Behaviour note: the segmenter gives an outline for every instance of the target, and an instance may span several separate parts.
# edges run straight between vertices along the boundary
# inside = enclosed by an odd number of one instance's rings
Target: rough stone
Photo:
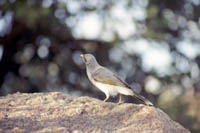
[[[52,92],[50,93],[40,93],[28,94],[18,93],[10,95],[4,97],[0,97],[0,132],[23,132],[35,132],[42,133],[51,132],[74,133],[91,132],[98,133],[102,132],[131,133],[189,133],[189,131],[176,122],[170,119],[169,116],[159,109],[155,107],[151,106],[131,104],[124,103],[119,105],[115,103],[105,103],[99,100],[93,98],[87,97],[74,97],[58,92]]]

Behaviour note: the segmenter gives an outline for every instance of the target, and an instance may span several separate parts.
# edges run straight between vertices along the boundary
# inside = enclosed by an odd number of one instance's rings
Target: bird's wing
[[[131,88],[127,83],[122,80],[115,74],[109,70],[103,67],[100,67],[100,68],[96,70],[96,71],[91,74],[93,75],[91,75],[94,80],[98,82],[104,83],[116,86],[126,87],[127,88]]]

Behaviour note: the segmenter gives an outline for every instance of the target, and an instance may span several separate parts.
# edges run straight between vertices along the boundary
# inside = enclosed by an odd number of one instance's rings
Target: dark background
[[[149,99],[158,107],[163,109],[173,119],[179,122],[185,127],[195,133],[200,132],[200,71],[199,67],[200,63],[200,0],[128,0],[126,1],[118,0],[19,0],[0,0],[0,95],[3,96],[17,92],[23,92],[28,93],[58,91],[76,96],[89,96],[101,99],[105,98],[104,94],[91,85],[87,78],[84,65],[79,55],[82,53],[91,53],[95,55],[99,63],[120,75],[124,79],[137,91]],[[127,102],[139,103],[130,97],[122,97]],[[111,98],[110,101],[117,102],[118,98]]]

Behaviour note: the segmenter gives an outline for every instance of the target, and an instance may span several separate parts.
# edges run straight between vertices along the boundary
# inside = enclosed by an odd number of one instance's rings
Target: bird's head
[[[88,65],[89,64],[93,62],[97,62],[96,61],[95,57],[91,54],[82,54],[80,55],[84,62],[84,63]]]

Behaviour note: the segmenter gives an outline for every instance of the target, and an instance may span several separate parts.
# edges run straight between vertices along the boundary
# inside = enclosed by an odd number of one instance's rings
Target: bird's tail
[[[146,105],[153,106],[153,104],[148,100],[142,96],[138,94],[135,94],[135,92],[132,96],[141,101],[145,103]]]

